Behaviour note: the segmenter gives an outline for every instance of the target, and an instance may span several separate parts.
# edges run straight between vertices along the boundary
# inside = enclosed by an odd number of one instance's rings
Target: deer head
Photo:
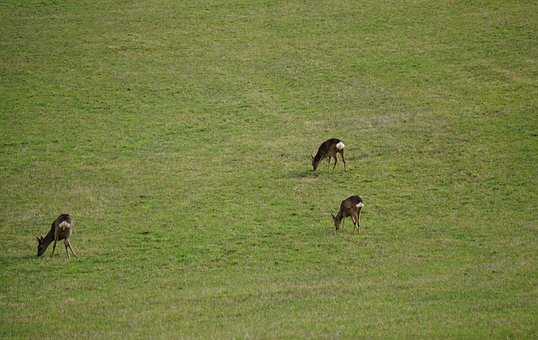
[[[313,171],[317,171],[316,170],[319,164],[319,161],[316,161],[315,157],[312,154],[311,156]]]
[[[47,246],[44,241],[44,237],[42,235],[38,237],[36,237],[36,239],[38,243],[37,251],[37,255],[38,257],[43,255],[43,254],[47,248]]]
[[[341,223],[341,219],[336,216],[335,215],[331,213],[331,217],[332,217],[335,228],[338,230]]]

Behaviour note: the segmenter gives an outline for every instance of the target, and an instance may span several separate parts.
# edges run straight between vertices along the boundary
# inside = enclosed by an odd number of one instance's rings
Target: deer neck
[[[339,213],[335,216],[340,220],[342,220],[344,218],[344,214],[343,209],[341,209],[337,212]]]
[[[317,164],[318,163],[322,160],[323,156],[324,155],[320,152],[317,152],[315,156],[314,157],[314,162]]]
[[[54,228],[51,228],[51,229],[44,238],[43,241],[43,243],[45,247],[45,249],[49,246],[52,241],[54,241]]]

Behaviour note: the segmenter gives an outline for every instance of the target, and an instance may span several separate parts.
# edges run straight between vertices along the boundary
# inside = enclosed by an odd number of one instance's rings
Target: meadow
[[[537,1],[389,0],[270,1],[266,0],[122,1],[5,0],[0,6],[0,338],[384,338],[538,338],[538,5]],[[71,241],[80,257],[67,261],[62,244],[54,257],[37,258],[35,236],[48,232],[51,222],[62,212],[73,214],[77,225]],[[346,143],[347,171],[339,164],[333,172],[325,163],[313,174],[309,159],[324,139],[338,137]],[[364,198],[361,233],[354,235],[351,220],[336,234],[329,213],[336,213],[341,201],[353,193]]]

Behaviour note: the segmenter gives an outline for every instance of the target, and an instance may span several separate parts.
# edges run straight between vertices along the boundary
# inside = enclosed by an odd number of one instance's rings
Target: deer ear
[[[311,154],[311,159],[314,160],[314,156],[312,155]]]

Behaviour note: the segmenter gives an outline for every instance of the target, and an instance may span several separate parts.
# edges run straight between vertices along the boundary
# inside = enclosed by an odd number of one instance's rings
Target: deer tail
[[[336,148],[339,150],[343,150],[345,148],[345,144],[341,141],[336,144]]]

